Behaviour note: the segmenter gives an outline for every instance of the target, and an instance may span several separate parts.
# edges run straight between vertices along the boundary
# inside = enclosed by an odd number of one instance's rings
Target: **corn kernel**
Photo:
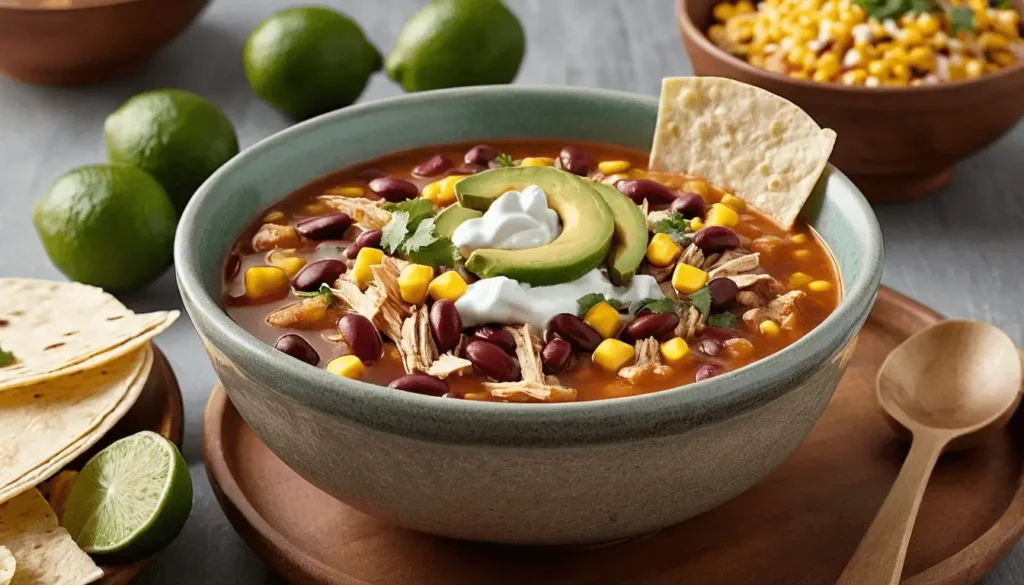
[[[630,169],[631,165],[628,161],[620,160],[612,160],[610,161],[603,161],[598,163],[598,171],[603,174],[608,175],[625,172]]]
[[[826,72],[818,70],[820,71],[815,71],[811,77],[813,81],[821,83],[828,82],[832,79]]]
[[[802,244],[807,242],[809,240],[805,234],[796,234],[790,238],[790,242],[797,244]]]
[[[853,69],[844,73],[839,80],[846,85],[864,85],[867,78],[867,73],[864,69]]]
[[[246,298],[253,300],[261,300],[285,296],[290,288],[290,280],[287,273],[281,268],[270,266],[249,267],[245,272],[243,278]]]
[[[775,336],[779,334],[781,330],[778,324],[771,320],[765,320],[759,324],[759,329],[762,334],[770,336]]]
[[[647,248],[646,257],[651,265],[657,267],[665,267],[671,265],[682,252],[682,248],[665,233],[657,233],[652,238]]]
[[[427,200],[434,201],[440,198],[442,180],[434,181],[424,186],[421,190],[421,196]]]
[[[881,59],[872,61],[868,64],[867,71],[870,76],[880,79],[886,79],[889,75],[892,65],[890,61],[886,59]]]
[[[455,271],[448,271],[441,274],[432,280],[428,286],[428,291],[431,297],[437,300],[446,300],[455,301],[461,297],[466,292],[468,285],[459,273]]]
[[[713,15],[715,19],[721,22],[726,22],[735,15],[736,11],[732,5],[727,3],[718,3],[713,10]]]
[[[366,191],[362,187],[356,186],[350,186],[348,187],[333,187],[326,190],[326,193],[330,195],[335,195],[347,197],[362,197]]]
[[[817,71],[822,73],[830,78],[839,74],[841,67],[839,59],[834,53],[828,52],[818,58],[816,63]]]
[[[746,14],[753,13],[755,10],[753,3],[748,0],[741,0],[735,4],[735,14]]]
[[[381,263],[384,257],[384,251],[374,248],[364,247],[359,252],[353,267],[353,275],[360,286],[364,286],[374,278],[370,267]]]
[[[317,202],[311,203],[303,207],[303,214],[312,216],[322,215],[331,211],[324,203],[319,201]]]
[[[801,79],[805,80],[810,78],[806,71],[793,71],[789,73],[789,76],[794,79]]]
[[[1006,67],[1012,65],[1016,60],[1015,56],[1011,52],[1005,51],[996,51],[991,55],[991,59],[999,66]]]
[[[680,293],[685,294],[691,294],[701,289],[707,284],[709,277],[708,273],[698,268],[686,264],[680,263],[676,267],[673,273],[672,280],[673,288]]]
[[[617,310],[606,302],[600,302],[591,307],[586,314],[583,321],[588,324],[604,338],[609,338],[613,337],[618,333],[620,322],[620,316]]]
[[[268,258],[268,263],[275,267],[280,268],[286,272],[289,278],[293,278],[308,262],[303,258],[295,256],[290,256],[282,254],[277,254],[271,253]]]
[[[832,286],[830,282],[823,280],[815,280],[807,285],[808,289],[814,292],[823,292],[831,290]]]
[[[285,218],[285,214],[283,212],[275,210],[268,213],[263,217],[262,221],[265,223],[276,223]]]
[[[811,251],[804,249],[800,249],[793,252],[793,257],[798,260],[804,260],[808,259],[811,255]]]
[[[702,219],[698,217],[695,217],[690,220],[690,226],[693,231],[698,231],[706,226],[705,225]]]
[[[940,26],[939,20],[934,15],[927,13],[922,13],[917,17],[916,24],[917,30],[924,35],[929,36],[933,35],[939,30]]]
[[[456,201],[455,185],[467,175],[451,175],[429,184],[423,188],[421,193],[422,197],[429,200],[437,206],[448,206]]]
[[[802,272],[796,272],[791,274],[788,280],[788,288],[792,290],[800,289],[814,281],[814,277]]]
[[[708,28],[708,37],[717,44],[727,41],[726,30],[725,26],[719,24],[715,24]]]
[[[732,227],[739,223],[739,214],[733,209],[720,203],[714,203],[706,215],[705,223],[710,226],[715,226]]]
[[[613,372],[617,371],[631,362],[635,357],[635,351],[633,346],[620,340],[612,338],[608,338],[601,342],[592,355],[593,362],[604,369]]]
[[[684,339],[680,337],[675,337],[661,344],[659,348],[661,356],[666,363],[673,364],[678,363],[688,355],[689,351],[688,345]]]
[[[924,42],[924,38],[921,32],[913,28],[903,29],[900,41],[904,46],[913,46],[921,44]]]
[[[736,211],[744,211],[746,208],[746,203],[741,199],[731,194],[726,194],[722,196],[722,197],[720,202]]]
[[[522,159],[519,166],[524,167],[553,166],[555,163],[555,159],[548,157],[529,157]]]
[[[916,69],[923,71],[930,71],[934,69],[935,65],[934,51],[926,47],[914,47],[908,54],[908,64]]]
[[[403,268],[397,280],[401,296],[404,301],[416,305],[422,304],[426,299],[428,287],[434,276],[434,269],[430,266],[415,264],[410,264]]]
[[[364,371],[364,364],[356,355],[345,355],[333,359],[327,364],[326,370],[331,373],[343,377],[357,380],[362,378]]]
[[[705,198],[707,198],[710,193],[710,187],[707,182],[698,179],[696,180],[690,180],[683,183],[682,190],[685,192],[695,193]]]
[[[967,78],[976,78],[981,76],[984,72],[984,64],[980,60],[974,59],[969,59],[964,66],[964,73]]]

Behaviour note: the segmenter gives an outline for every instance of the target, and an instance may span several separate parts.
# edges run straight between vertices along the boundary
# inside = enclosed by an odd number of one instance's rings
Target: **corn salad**
[[[864,9],[875,5],[868,0],[764,0],[756,5],[747,0],[721,2],[713,8],[714,24],[708,29],[708,37],[718,46],[756,66],[797,78],[829,83],[873,87],[919,86],[975,78],[1012,66],[1024,57],[1018,12],[1000,1],[997,8],[982,0],[955,1],[949,4],[942,0],[929,12],[919,11],[920,3],[892,18],[876,19],[877,11]]]

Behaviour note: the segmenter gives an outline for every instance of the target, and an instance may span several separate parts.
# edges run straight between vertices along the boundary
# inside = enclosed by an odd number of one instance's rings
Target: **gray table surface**
[[[182,87],[201,93],[220,105],[234,122],[243,148],[289,125],[287,120],[252,95],[244,78],[239,58],[246,36],[262,19],[285,4],[279,0],[215,0],[199,21],[137,73],[123,80],[84,88],[37,88],[0,78],[0,275],[62,279],[48,262],[30,224],[31,205],[61,173],[73,166],[103,161],[102,124],[105,116],[137,91],[163,87]],[[886,241],[885,284],[914,297],[949,316],[980,319],[999,325],[1019,343],[1024,342],[1024,314],[1020,309],[1024,263],[1024,126],[1019,126],[998,143],[961,164],[952,183],[930,199],[877,208]],[[517,83],[601,87],[657,95],[662,76],[689,74],[690,67],[677,33],[671,0],[509,0],[528,33],[528,53]],[[184,395],[187,421],[184,451],[196,488],[193,514],[180,537],[145,569],[138,584],[249,584],[281,582],[233,532],[212,494],[201,459],[201,425],[204,405],[215,378],[187,316],[158,340],[178,375]],[[425,0],[326,1],[353,16],[383,52],[389,51],[403,23]],[[182,308],[172,273],[167,273],[152,286],[121,298],[136,311]],[[1024,546],[1019,545],[982,583],[989,585],[1024,583]],[[402,91],[382,74],[374,77],[361,101],[398,94]]]

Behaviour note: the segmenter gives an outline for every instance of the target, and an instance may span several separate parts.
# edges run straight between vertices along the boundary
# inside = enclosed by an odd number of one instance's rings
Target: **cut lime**
[[[145,431],[117,441],[90,460],[73,483],[64,508],[63,524],[77,544],[88,554],[114,555],[120,558],[143,558],[167,546],[181,530],[190,512],[192,503],[192,486],[186,463],[173,443],[153,432]]]

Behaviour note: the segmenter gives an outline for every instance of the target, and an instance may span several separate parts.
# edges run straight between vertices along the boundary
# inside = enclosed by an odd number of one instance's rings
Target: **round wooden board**
[[[211,396],[204,418],[204,455],[210,479],[226,515],[248,544],[291,584],[428,585],[597,583],[732,585],[738,583],[821,585],[834,583],[880,505],[907,452],[880,415],[873,399],[874,378],[881,361],[894,346],[917,330],[942,319],[936,312],[884,288],[860,336],[854,360],[820,421],[790,459],[755,487],[717,509],[648,537],[602,548],[566,549],[512,547],[446,540],[388,525],[345,506],[304,481],[268,450],[241,418],[219,386]],[[1024,446],[1024,418],[1017,414],[1010,429],[982,449],[943,457],[928,487],[907,556],[903,585],[969,585],[982,577],[1017,541],[1024,530],[1024,497],[1021,450]]]
[[[180,390],[177,380],[163,353],[153,344],[154,358],[152,370],[145,386],[137,401],[121,420],[94,446],[69,466],[68,468],[79,469],[98,452],[116,440],[144,430],[154,431],[171,440],[180,448],[182,443],[184,424],[184,412]],[[132,581],[147,563],[148,558],[130,564],[110,565],[101,565],[105,575],[96,585],[126,585]]]

